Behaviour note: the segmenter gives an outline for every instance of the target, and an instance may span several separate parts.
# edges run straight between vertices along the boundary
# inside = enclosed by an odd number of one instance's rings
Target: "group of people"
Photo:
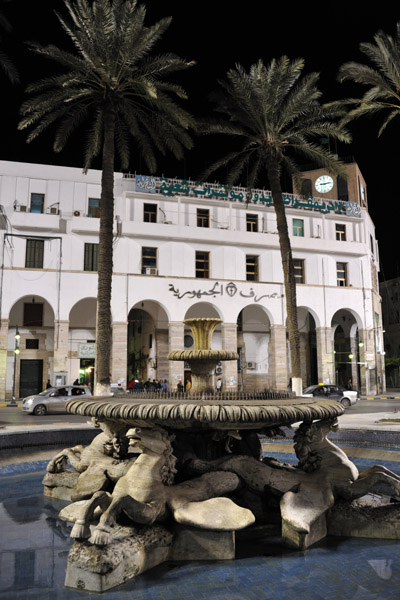
[[[150,379],[150,377],[147,381],[141,380],[136,380],[132,378],[127,384],[127,388],[128,392],[132,393],[145,392],[168,392],[169,388],[168,382],[166,379],[162,380]],[[187,379],[184,385],[180,379],[177,384],[177,391],[182,393],[190,391],[192,384],[190,379]],[[222,389],[222,381],[219,377],[216,383],[216,391],[221,393]]]
[[[139,381],[139,380],[132,379],[128,382],[127,389],[130,393],[145,392],[167,392],[169,387],[166,379],[163,380],[149,379],[145,381],[143,379]]]

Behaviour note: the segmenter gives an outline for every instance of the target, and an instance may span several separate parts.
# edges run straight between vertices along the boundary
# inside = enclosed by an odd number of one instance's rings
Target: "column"
[[[54,342],[53,365],[53,378],[50,383],[55,384],[54,377],[54,373],[63,373],[68,374],[68,344],[69,324],[69,320],[64,321],[54,321]],[[46,366],[44,364],[44,371],[46,370]]]
[[[222,391],[237,391],[238,381],[237,359],[232,361],[222,361],[223,369],[223,376],[222,378],[223,384]],[[237,323],[222,323],[222,349],[237,352],[238,343],[237,338]]]
[[[169,333],[168,329],[156,329],[156,346],[157,368],[157,379],[160,380],[169,379],[169,362],[167,357],[169,350]]]
[[[274,382],[275,389],[285,390],[288,389],[289,380],[288,365],[288,356],[286,334],[286,327],[283,325],[276,325],[271,327],[270,354],[269,361],[271,372],[271,377]]]
[[[357,363],[358,359],[358,346],[356,337],[351,337],[350,342],[351,354],[354,356],[351,360],[351,375],[353,390],[358,390],[360,387],[360,383],[358,380],[358,367]]]
[[[7,360],[8,331],[8,327],[9,323],[8,319],[1,319],[0,322],[0,400],[3,401],[6,395],[6,382]]]
[[[307,383],[309,379],[308,375],[310,371],[310,361],[309,336],[309,332],[299,332],[300,338],[300,344],[301,376],[303,384],[303,388]]]
[[[169,352],[175,350],[184,350],[184,324],[181,322],[170,322],[168,332]],[[184,361],[169,361],[169,376],[168,380],[169,386],[169,390],[176,391],[176,387],[179,380],[184,381]]]
[[[127,353],[128,331],[128,324],[125,320],[124,322],[112,322],[112,340],[111,363],[111,380],[114,384],[120,381],[122,386],[125,387],[126,383],[127,369]]]
[[[364,344],[360,349],[360,371],[361,375],[360,388],[360,393],[363,395],[375,395],[377,391],[376,381],[377,369],[377,361],[374,334],[374,329],[368,330],[359,330],[359,340]]]
[[[316,329],[317,351],[318,378],[318,382],[312,382],[315,383],[335,383],[334,347],[334,343],[332,337],[332,332],[331,327],[322,327]]]

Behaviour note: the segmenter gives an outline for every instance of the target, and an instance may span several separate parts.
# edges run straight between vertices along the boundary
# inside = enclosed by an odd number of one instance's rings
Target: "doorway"
[[[40,393],[43,389],[43,360],[39,360],[37,359],[33,360],[21,359],[20,364],[20,378],[19,397],[23,398],[27,396]]]

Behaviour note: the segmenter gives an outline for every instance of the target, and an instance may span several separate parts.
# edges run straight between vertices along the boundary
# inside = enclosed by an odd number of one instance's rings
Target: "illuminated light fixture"
[[[364,346],[364,342],[359,342],[358,345],[360,348]]]
[[[18,331],[18,329],[15,335],[15,339],[18,340],[19,340],[21,336],[20,335]]]
[[[348,357],[349,359],[353,359],[354,357],[354,355],[353,354],[349,354]]]
[[[14,352],[16,355],[20,354],[20,349],[19,348],[15,348]]]

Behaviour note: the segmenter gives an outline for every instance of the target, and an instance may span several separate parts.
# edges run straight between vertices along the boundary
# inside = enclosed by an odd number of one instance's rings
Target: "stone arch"
[[[206,302],[202,301],[194,304],[189,307],[186,312],[184,318],[193,318],[210,317],[224,319],[222,312],[220,308],[210,302]]]
[[[304,386],[318,383],[318,364],[317,341],[317,328],[319,325],[319,321],[314,311],[308,307],[303,306],[299,306],[297,310],[298,314],[298,325],[300,337],[301,369],[301,374]]]
[[[58,341],[55,331],[55,312],[48,300],[37,294],[23,295],[15,301],[10,309],[9,318],[7,347],[9,356],[7,356],[5,389],[6,397],[11,397],[14,388],[16,397],[24,397],[42,391],[46,386],[46,382],[53,379],[53,358],[55,346]],[[16,357],[14,368],[14,350],[17,343],[21,352]],[[20,337],[15,338],[17,326]]]
[[[69,371],[71,382],[77,380],[82,384],[89,385],[93,390],[94,377],[95,355],[96,323],[96,319],[97,299],[93,297],[88,297],[78,300],[71,308],[69,314],[69,330],[68,339]]]
[[[360,346],[359,331],[362,326],[362,321],[356,311],[346,308],[341,308],[333,314],[331,322],[335,368],[335,380],[338,385],[346,387],[350,379],[354,389],[359,389],[361,385],[361,373]]]
[[[166,308],[159,302],[147,299],[137,302],[131,309],[128,314],[127,369],[127,380],[135,379],[140,380],[168,379],[168,372],[169,366],[167,357],[169,341],[169,315]]]
[[[262,390],[271,385],[270,360],[271,322],[267,309],[262,306],[254,304],[247,305],[239,312],[237,320],[237,342],[239,357],[239,374],[238,372],[239,386],[245,390]]]

